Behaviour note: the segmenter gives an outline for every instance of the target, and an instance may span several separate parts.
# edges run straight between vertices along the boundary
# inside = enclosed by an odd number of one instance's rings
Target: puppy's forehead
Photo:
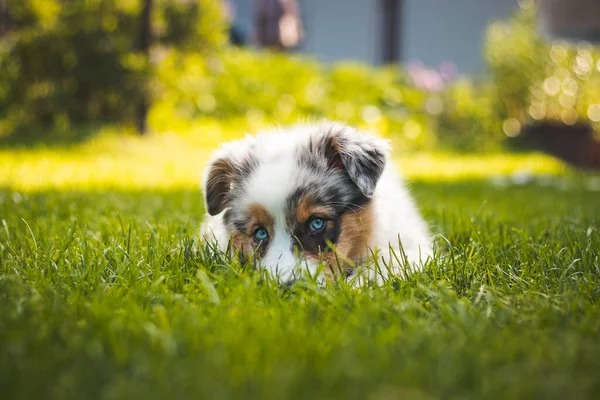
[[[261,204],[268,209],[272,211],[282,206],[285,200],[298,184],[301,172],[292,154],[285,156],[283,154],[274,157],[259,159],[258,165],[244,184],[246,201]]]
[[[303,198],[309,197],[317,204],[356,202],[357,191],[355,186],[343,171],[330,169],[324,152],[319,148],[324,142],[318,130],[307,130],[302,132],[262,134],[246,142],[246,155],[255,161],[252,169],[242,182],[235,200],[237,210],[243,212],[250,204],[260,204],[278,219],[286,214],[288,221],[291,210],[297,207]]]
[[[253,202],[262,204],[267,207],[276,203],[280,203],[286,194],[291,191],[299,175],[297,160],[298,145],[299,137],[288,133],[269,133],[254,137],[246,145],[247,156],[255,160],[255,166],[246,179],[242,182],[247,200]]]

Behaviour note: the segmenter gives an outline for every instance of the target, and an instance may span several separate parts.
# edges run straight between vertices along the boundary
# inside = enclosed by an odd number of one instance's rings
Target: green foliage
[[[476,83],[471,79],[461,78],[449,85],[441,94],[441,100],[435,99],[430,101],[436,101],[432,106],[443,108],[437,116],[437,128],[439,144],[444,147],[472,151],[491,151],[499,149],[503,138],[501,121],[498,116],[495,99],[494,86],[487,82],[483,83]]]
[[[510,20],[502,21],[492,24],[488,30],[486,41],[486,56],[495,78],[498,95],[503,107],[502,111],[505,118],[511,117],[523,120],[527,112],[529,100],[529,85],[540,78],[543,74],[545,58],[544,44],[536,33],[535,14],[532,8],[521,8]]]
[[[140,50],[141,10],[143,2],[135,0],[77,0],[73,1],[45,0],[9,0],[9,8],[15,28],[3,41],[0,51],[0,67],[3,72],[0,81],[0,107],[5,117],[19,125],[50,124],[62,126],[71,122],[80,123],[95,121],[130,121],[140,100],[148,92],[150,68],[149,61]],[[224,39],[222,19],[216,1],[181,2],[174,0],[158,1],[153,19],[162,12],[166,15],[165,34],[156,38],[170,45],[189,49],[189,43],[196,43],[194,50],[199,51],[211,50],[220,45]],[[181,24],[177,35],[173,23]],[[186,14],[184,20],[175,16]]]
[[[218,48],[225,44],[226,38],[224,34],[225,24],[222,0],[194,0],[190,1],[172,0],[155,0],[156,8],[153,18],[153,23],[157,42],[164,46],[170,47],[193,52],[204,52]]]
[[[16,76],[10,83],[8,96],[10,111],[20,121],[56,124],[63,122],[126,117],[131,111],[131,105],[138,101],[142,88],[139,73],[146,68],[143,58],[129,59],[129,65],[124,65],[126,58],[134,50],[137,21],[136,10],[118,9],[116,0],[76,1],[61,4],[57,1],[41,2],[33,0],[13,2],[10,9],[14,16],[17,28],[4,59],[15,64]]]
[[[325,118],[344,121],[348,123],[374,129],[404,142],[409,147],[429,147],[435,138],[429,129],[432,125],[430,116],[424,108],[429,94],[411,84],[409,79],[400,67],[376,68],[358,64],[341,63],[330,67],[326,67],[306,58],[230,48],[220,53],[219,57],[209,58],[173,51],[166,53],[157,67],[157,100],[151,113],[152,126],[159,131],[170,130],[181,120],[192,121],[197,118],[207,117],[228,118],[245,118],[251,121],[273,121],[278,124],[291,123],[307,118]]]
[[[325,118],[344,121],[362,128],[377,131],[393,139],[403,149],[427,149],[443,147],[464,150],[497,149],[503,138],[495,94],[488,85],[462,79],[432,87],[418,79],[441,75],[436,71],[427,71],[419,77],[399,66],[381,68],[349,63],[324,66],[308,58],[221,47],[225,38],[221,4],[215,0],[180,1],[176,0],[155,0],[152,18],[154,40],[150,62],[139,49],[141,1],[133,0],[52,1],[29,0],[17,2],[9,8],[18,27],[0,46],[0,113],[0,135],[12,132],[20,125],[56,125],[55,132],[68,132],[71,122],[78,125],[110,121],[120,123],[132,121],[141,99],[147,96],[156,99],[150,111],[150,127],[156,131],[186,130],[200,118],[244,119],[252,128],[270,122],[282,124],[310,118]],[[524,109],[523,96],[516,91],[518,84],[501,86],[500,97],[514,96],[517,104],[510,109]],[[511,53],[507,52],[499,57],[510,64]],[[41,131],[33,127],[27,127],[28,132]]]
[[[321,289],[312,282],[298,283],[287,291],[194,240],[203,212],[197,191],[49,191],[29,193],[0,189],[0,384],[3,396],[14,400],[36,398],[136,399],[231,398],[289,399],[442,398],[530,399],[535,398],[595,398],[600,388],[600,343],[597,336],[600,329],[600,263],[599,205],[596,192],[587,190],[584,182],[557,178],[545,186],[512,186],[507,189],[480,182],[413,184],[413,191],[436,232],[446,235],[445,255],[408,280],[390,282],[381,288],[352,289],[341,281]],[[559,189],[568,183],[569,191]]]
[[[512,18],[490,25],[485,50],[493,76],[493,82],[462,78],[443,81],[439,72],[427,70],[417,71],[397,66],[383,68],[347,63],[324,66],[309,58],[224,47],[224,21],[220,2],[216,0],[156,0],[152,18],[155,43],[149,60],[139,50],[141,0],[80,0],[72,1],[12,0],[9,9],[18,29],[0,43],[0,135],[7,134],[20,125],[56,125],[56,133],[69,131],[69,123],[86,124],[109,121],[121,123],[131,121],[141,98],[147,96],[156,99],[150,111],[150,127],[156,131],[185,131],[201,118],[243,120],[253,129],[271,122],[285,124],[309,118],[325,118],[343,121],[390,137],[403,149],[447,148],[470,151],[497,150],[506,137],[518,135],[522,127],[540,120],[561,121],[568,124],[584,121],[600,125],[600,50],[584,43],[576,45],[543,40],[537,31],[535,9],[532,2],[524,1]],[[435,83],[425,82],[433,74]]]
[[[536,25],[536,10],[532,2],[524,2],[521,7],[511,19],[491,25],[488,34],[486,48],[488,61],[492,70],[497,90],[498,102],[503,118],[511,118],[523,124],[542,120],[561,121],[570,125],[580,122],[596,123],[600,121],[600,49],[585,43],[576,44],[557,41],[551,42],[541,37]]]

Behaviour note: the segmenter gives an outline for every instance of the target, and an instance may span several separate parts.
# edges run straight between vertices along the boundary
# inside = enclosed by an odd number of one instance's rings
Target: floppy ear
[[[226,156],[222,156],[213,160],[209,165],[208,170],[204,182],[204,192],[206,209],[209,214],[213,216],[222,212],[227,206],[230,200],[230,195],[231,188],[237,173],[233,161]]]
[[[253,144],[247,137],[245,140],[234,141],[223,144],[213,155],[205,172],[203,183],[203,190],[205,198],[206,209],[209,214],[214,216],[220,213],[230,205],[232,195],[231,192],[245,177],[249,176],[257,165],[256,160],[252,152]]]
[[[345,126],[334,124],[325,136],[325,156],[331,168],[344,169],[354,183],[365,197],[372,197],[375,191],[376,186],[382,174],[386,164],[386,156],[389,150],[388,142],[370,135],[363,134],[351,128]]]

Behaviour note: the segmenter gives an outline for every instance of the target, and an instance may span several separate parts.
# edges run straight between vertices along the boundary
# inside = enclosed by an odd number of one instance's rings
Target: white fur
[[[318,270],[316,263],[298,259],[292,248],[292,237],[285,227],[285,199],[303,178],[302,171],[297,167],[295,154],[311,136],[322,134],[323,130],[311,125],[293,127],[286,131],[266,132],[257,136],[226,144],[216,153],[213,159],[224,156],[242,158],[248,151],[250,146],[255,146],[254,152],[260,155],[260,163],[256,170],[243,184],[247,198],[237,200],[242,204],[260,203],[275,218],[274,234],[267,252],[261,262],[261,266],[272,274],[279,275],[283,281],[290,280],[297,272],[299,267],[306,268],[312,275]],[[421,269],[422,264],[432,253],[432,243],[427,226],[402,180],[389,158],[389,144],[379,139],[364,135],[364,140],[372,141],[385,149],[387,161],[382,175],[378,182],[372,198],[372,208],[374,212],[373,233],[368,244],[369,248],[378,252],[379,258],[392,266],[392,274],[402,275],[402,269],[390,252],[390,248],[400,258],[399,238],[402,244],[404,252],[413,270]],[[201,234],[208,239],[215,238],[221,249],[225,250],[230,238],[228,230],[224,225],[222,213],[215,216],[207,216],[202,226]],[[389,271],[381,270],[382,276],[367,268],[363,276],[357,282],[366,277],[381,282]],[[329,125],[337,128],[341,125]]]
[[[404,267],[408,267],[413,271],[420,270],[425,262],[432,254],[432,242],[427,225],[419,213],[414,201],[392,163],[388,163],[377,186],[373,201],[373,205],[375,220],[372,238],[369,244],[369,248],[378,250],[381,263],[380,272],[372,269],[366,269],[362,275],[381,283],[391,271],[395,275],[404,275]],[[400,245],[410,265],[401,265],[396,261],[403,258]],[[392,267],[390,272],[383,267],[384,262]]]

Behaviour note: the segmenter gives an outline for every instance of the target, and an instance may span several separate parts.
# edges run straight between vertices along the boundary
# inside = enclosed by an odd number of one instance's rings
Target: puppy
[[[359,132],[353,128],[337,123],[326,122],[318,125],[301,125],[288,130],[268,132],[225,144],[213,154],[204,177],[203,186],[207,215],[200,231],[205,240],[216,240],[222,250],[234,248],[242,258],[255,260],[258,265],[284,281],[292,281],[302,270],[314,276],[320,270],[329,278],[338,271],[350,276],[360,263],[376,257],[386,265],[378,271],[368,270],[366,277],[381,282],[390,272],[401,275],[402,271],[418,269],[431,253],[432,243],[428,230],[401,178],[395,171],[390,159],[388,142]]]

